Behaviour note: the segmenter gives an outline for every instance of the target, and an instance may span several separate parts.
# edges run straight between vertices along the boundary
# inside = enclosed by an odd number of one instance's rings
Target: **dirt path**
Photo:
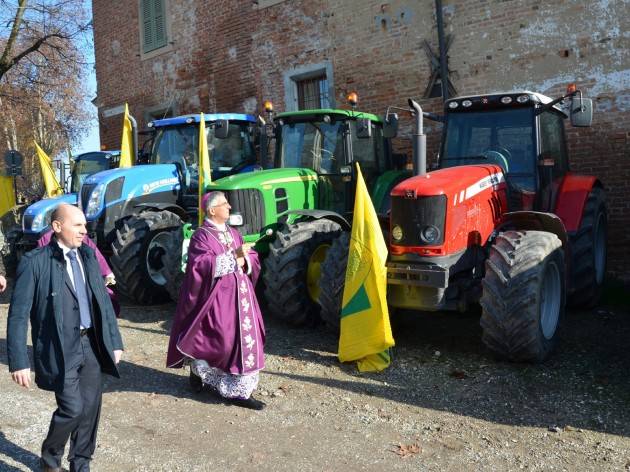
[[[121,381],[107,380],[96,456],[92,469],[96,471],[269,471],[502,470],[630,470],[630,312],[603,309],[569,314],[558,353],[544,366],[516,365],[495,361],[481,345],[478,319],[473,315],[407,315],[396,331],[397,348],[393,365],[383,374],[359,375],[352,365],[340,365],[335,358],[336,339],[321,328],[295,330],[269,320],[268,324],[267,367],[261,379],[260,393],[269,406],[261,413],[223,404],[208,391],[198,395],[189,392],[186,372],[163,368],[168,328],[173,305],[154,307],[125,306],[120,324],[126,345]],[[52,394],[37,390],[25,391],[12,384],[6,364],[6,318],[9,296],[0,297],[0,471],[37,470],[39,449],[55,404]]]

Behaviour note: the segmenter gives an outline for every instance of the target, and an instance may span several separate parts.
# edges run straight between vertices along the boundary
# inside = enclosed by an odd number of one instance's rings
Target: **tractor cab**
[[[120,160],[120,151],[98,151],[96,152],[89,152],[76,156],[73,162],[70,179],[70,193],[78,194],[83,183],[88,176],[105,170],[117,168]]]
[[[374,189],[378,178],[393,167],[390,141],[383,136],[383,120],[375,115],[347,110],[318,109],[305,111],[280,113],[274,118],[276,143],[274,161],[274,168],[307,168],[317,173],[319,184],[322,188],[318,195],[317,209],[328,210],[346,216],[353,211],[355,185],[353,177],[355,172],[354,163],[359,163],[369,189]],[[385,198],[380,200],[382,208],[378,207],[377,211],[386,211],[387,202]]]
[[[155,130],[155,134],[150,145],[149,164],[175,164],[181,176],[183,200],[186,208],[190,207],[192,211],[196,211],[198,204],[197,200],[199,183],[199,115],[186,115],[178,117],[162,119],[149,123],[149,127]],[[248,115],[222,114],[213,114],[205,117],[206,123],[205,131],[211,165],[212,181],[226,176],[259,168],[254,145],[255,135],[255,119]]]
[[[507,185],[508,197],[508,207],[510,211],[551,211],[554,207],[558,181],[569,171],[564,126],[564,120],[569,114],[550,98],[540,94],[526,91],[488,95],[462,97],[449,100],[445,106],[446,118],[439,163],[440,168],[477,164],[494,164],[500,167]]]

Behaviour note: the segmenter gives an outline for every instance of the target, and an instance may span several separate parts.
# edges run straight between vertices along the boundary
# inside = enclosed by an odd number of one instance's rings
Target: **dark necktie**
[[[69,250],[68,255],[70,261],[73,274],[74,286],[79,305],[81,327],[86,328],[91,327],[90,306],[89,304],[87,290],[80,265],[77,259],[77,254],[75,250]]]

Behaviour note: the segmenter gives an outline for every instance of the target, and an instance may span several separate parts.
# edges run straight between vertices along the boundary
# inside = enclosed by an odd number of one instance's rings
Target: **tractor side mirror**
[[[592,123],[592,99],[575,97],[571,101],[570,108],[571,106],[570,117],[572,126],[577,127],[589,127]]]
[[[214,135],[215,137],[219,139],[225,139],[228,137],[229,133],[229,121],[227,120],[218,120],[215,122]]]
[[[384,122],[383,129],[383,137],[389,139],[397,137],[398,125],[398,115],[394,113],[386,115],[383,121]]]
[[[357,138],[364,139],[371,138],[372,133],[372,123],[370,119],[358,119],[356,123],[357,134]]]

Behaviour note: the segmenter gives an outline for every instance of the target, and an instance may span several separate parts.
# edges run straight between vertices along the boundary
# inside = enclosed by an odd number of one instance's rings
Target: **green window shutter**
[[[165,4],[164,0],[142,0],[142,17],[143,39],[143,52],[147,53],[156,49],[166,46],[167,42],[166,31]]]
[[[167,43],[166,28],[165,5],[165,0],[154,0],[154,30],[155,34],[154,37],[155,45],[154,43],[155,48],[165,47]]]

